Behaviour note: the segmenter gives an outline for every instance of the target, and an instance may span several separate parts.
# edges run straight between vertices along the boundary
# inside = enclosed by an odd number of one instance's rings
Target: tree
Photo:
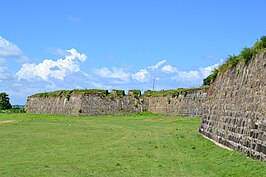
[[[8,94],[7,95],[4,91],[3,93],[0,93],[0,110],[4,110],[12,108],[11,103],[10,105]]]

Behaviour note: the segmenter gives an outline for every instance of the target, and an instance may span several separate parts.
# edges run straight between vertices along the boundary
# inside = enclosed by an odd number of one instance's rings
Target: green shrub
[[[231,54],[227,60],[228,65],[227,63],[228,67],[228,68],[232,69],[233,68],[239,63],[240,57],[238,56],[233,55],[232,57]]]
[[[240,55],[243,60],[244,60],[245,64],[246,64],[250,61],[252,57],[255,53],[255,51],[253,49],[249,48],[244,48],[241,53]]]
[[[26,113],[25,109],[23,108],[25,107],[12,106],[12,108],[4,110],[0,110],[0,113],[5,113],[9,114],[14,113]]]
[[[134,89],[136,90],[130,90],[128,91],[128,95],[133,95],[131,96],[137,97],[141,96],[141,90],[140,90]]]
[[[148,96],[146,97],[152,96],[152,92],[154,91],[151,90],[148,90],[144,91],[143,97],[144,96]]]
[[[123,90],[118,90],[114,89],[112,90],[113,94],[115,94],[117,96],[125,96],[125,91]]]
[[[219,66],[218,70],[218,74],[220,71],[220,73],[224,73],[227,69],[227,65],[228,67],[227,63],[223,63],[223,64]]]
[[[217,76],[219,71],[216,69],[214,69],[210,75],[203,80],[203,85],[206,86],[207,86],[214,82]]]
[[[224,73],[226,70],[234,68],[239,62],[240,61],[240,57],[238,56],[233,55],[231,56],[230,54],[229,56],[224,64],[221,65],[218,69],[219,72]]]
[[[183,95],[184,97],[188,94],[187,93],[193,92],[200,89],[204,88],[205,87],[202,87],[198,88],[189,88],[187,89],[181,88],[169,90],[152,91],[150,90],[145,91],[143,95],[141,96],[150,97],[156,97],[163,96],[169,98],[173,97],[172,98],[180,96],[178,95]]]
[[[72,94],[76,94],[93,93],[100,93],[104,96],[107,96],[108,94],[108,90],[91,89],[76,89],[72,90],[61,90],[50,92],[39,93],[32,95],[35,97],[46,97],[50,96],[55,97],[60,97],[65,96],[63,97],[69,98]]]
[[[256,53],[258,53],[265,49],[266,47],[266,36],[262,36],[259,41],[255,43],[253,48]]]
[[[229,69],[233,69],[239,62],[244,61],[247,65],[252,58],[252,57],[261,52],[265,50],[266,46],[266,36],[262,36],[254,45],[252,48],[244,48],[238,56],[232,55],[234,56],[229,56],[226,61],[226,62],[219,66],[218,70],[216,70],[203,80],[203,85],[209,85],[214,82],[218,73],[223,73],[227,71]],[[239,73],[239,69],[237,72]]]

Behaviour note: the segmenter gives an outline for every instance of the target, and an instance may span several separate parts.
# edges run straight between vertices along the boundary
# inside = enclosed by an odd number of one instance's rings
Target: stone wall
[[[142,99],[130,96],[126,96],[120,97],[119,96],[113,97],[109,96],[105,96],[89,93],[84,93],[82,94],[75,94],[68,97],[63,97],[65,96],[60,97],[48,96],[44,97],[32,96],[28,97],[26,105],[26,111],[30,113],[47,114],[54,114],[77,115],[102,115],[123,114],[128,114],[137,112],[141,112],[147,109],[145,104],[144,104]]]
[[[266,52],[263,52],[251,60],[249,64],[242,63],[238,64],[235,68],[217,76],[216,80],[210,87],[208,91],[209,98],[206,104],[206,111],[203,115],[200,131],[202,134],[232,149],[242,151],[248,155],[259,159],[266,160]]]
[[[103,115],[122,114],[126,114],[138,112],[149,111],[155,113],[189,116],[201,116],[204,110],[204,103],[207,98],[206,88],[202,89],[193,89],[185,92],[176,96],[162,96],[156,97],[152,96],[148,97],[132,96],[105,96],[93,93],[72,94],[68,97],[62,96],[49,96],[49,94],[44,96],[29,96],[26,105],[26,111],[30,113],[51,114],[83,115]]]
[[[145,100],[147,103],[147,107],[148,111],[155,113],[174,115],[187,116],[202,116],[203,113],[205,109],[205,103],[208,98],[207,97],[207,89],[205,88],[201,88],[199,89],[195,89],[185,92],[185,94],[178,94],[180,95],[174,97],[168,96],[150,97],[146,97]]]

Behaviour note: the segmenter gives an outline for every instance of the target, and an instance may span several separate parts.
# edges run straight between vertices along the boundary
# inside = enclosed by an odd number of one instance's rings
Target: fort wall
[[[45,114],[55,114],[76,115],[108,115],[123,114],[127,114],[139,112],[142,112],[147,109],[145,103],[144,105],[143,99],[137,98],[130,96],[123,96],[111,97],[88,93],[84,93],[82,94],[74,94],[67,97],[63,96],[59,97],[49,96],[45,97],[33,96],[28,97],[26,105],[26,111],[30,113]]]
[[[104,115],[127,114],[139,112],[147,111],[155,113],[175,115],[190,116],[201,116],[204,110],[204,103],[207,98],[207,91],[206,87],[201,89],[196,89],[188,90],[182,93],[177,95],[157,96],[142,96],[138,95],[116,96],[113,95],[109,96],[105,96],[101,93],[87,93],[73,94],[57,96],[49,95],[49,94],[41,96],[29,96],[26,105],[26,111],[30,113],[49,114],[81,115]]]
[[[183,93],[173,97],[171,96],[146,97],[145,100],[147,104],[147,107],[148,111],[155,113],[172,115],[185,116],[202,116],[204,111],[205,111],[205,103],[208,98],[207,95],[207,88],[201,88],[199,89],[187,90],[184,95]]]
[[[200,133],[232,149],[241,151],[248,155],[259,159],[266,160],[266,51],[255,56],[250,63],[246,64],[243,61],[231,70],[228,70],[224,73],[218,75],[214,83],[209,87],[208,94],[209,98],[205,105],[205,111],[202,118],[202,123],[200,129]]]
[[[224,73],[219,73],[214,83],[212,83],[208,89],[204,88],[198,89],[187,90],[181,94],[149,96],[104,96],[100,94],[83,93],[57,97],[51,96],[46,96],[42,97],[36,96],[29,96],[26,106],[26,111],[32,113],[53,114],[84,115],[126,114],[146,111],[165,114],[188,116],[202,116],[202,122],[200,126],[199,132],[204,135],[232,149],[241,151],[247,155],[266,161],[266,53],[265,51],[253,57],[249,63],[241,62],[231,69],[226,70]]]

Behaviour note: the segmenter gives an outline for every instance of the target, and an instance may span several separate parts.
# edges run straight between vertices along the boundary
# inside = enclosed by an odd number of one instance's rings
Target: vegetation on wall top
[[[156,91],[148,90],[144,92],[143,96],[152,97],[166,96],[175,97],[179,97],[177,96],[182,95],[186,96],[188,94],[186,93],[194,92],[198,90],[203,90],[209,88],[207,87],[200,87],[198,88],[190,88],[184,89],[186,88],[181,88],[169,90],[164,90]]]
[[[203,84],[204,86],[209,85],[214,82],[218,74],[219,73],[223,73],[229,69],[233,69],[239,62],[243,62],[246,64],[248,64],[251,59],[254,58],[255,55],[265,50],[266,46],[266,36],[262,36],[254,45],[253,47],[249,48],[244,48],[239,55],[235,56],[236,55],[229,56],[224,64],[220,65],[218,68],[214,69],[210,75],[203,80]]]
[[[130,90],[128,91],[128,95],[130,95],[136,97],[140,97],[141,95],[141,90],[135,89],[134,90]]]
[[[208,86],[202,86],[204,87],[194,88],[186,88],[188,89],[182,88],[167,90],[154,91],[150,90],[145,91],[143,95],[141,95],[141,91],[139,90],[130,90],[128,91],[128,95],[125,95],[125,94],[124,90],[117,90],[113,89],[111,93],[108,92],[108,90],[92,89],[83,89],[65,90],[61,90],[50,92],[38,93],[31,96],[33,97],[65,97],[69,99],[71,95],[78,94],[83,94],[88,93],[99,94],[103,96],[108,96],[113,97],[118,96],[128,96],[141,97],[139,96],[147,97],[151,97],[168,96],[175,97],[181,95],[187,96],[186,95],[187,93],[194,92],[198,90],[202,90],[206,89],[207,92]]]
[[[112,94],[114,94],[116,96],[125,96],[125,92],[126,91],[122,90],[113,89],[111,93]]]
[[[76,94],[93,93],[100,93],[105,96],[108,94],[108,90],[92,89],[76,89],[72,90],[61,90],[50,92],[38,93],[31,96],[36,97],[49,97],[47,96],[58,97],[62,96],[65,97],[69,97],[71,95]]]

